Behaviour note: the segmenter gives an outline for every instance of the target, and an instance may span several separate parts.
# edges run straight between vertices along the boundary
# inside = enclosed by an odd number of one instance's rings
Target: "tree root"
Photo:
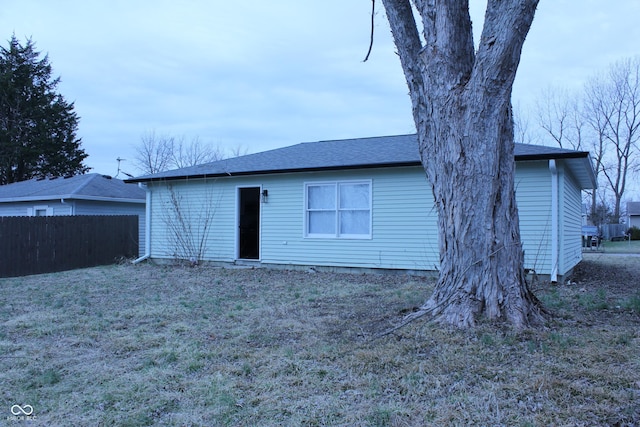
[[[416,320],[428,315],[433,315],[434,313],[441,314],[441,309],[448,304],[446,304],[449,299],[448,299],[430,307],[426,307],[428,304],[423,305],[416,311],[404,317],[400,323],[391,328],[377,334],[372,338],[375,340],[391,334],[403,328]],[[532,325],[543,325],[547,316],[552,315],[531,292],[530,297],[534,298],[529,302],[532,306],[530,309],[530,313],[526,316],[527,320],[524,325],[520,325],[512,323],[518,329]],[[437,316],[429,321],[438,321]]]
[[[405,317],[402,322],[397,325],[374,336],[374,339],[378,339],[393,333],[398,330],[406,326],[412,322],[427,315],[432,314],[436,307],[427,309],[421,308],[417,311],[410,314]]]

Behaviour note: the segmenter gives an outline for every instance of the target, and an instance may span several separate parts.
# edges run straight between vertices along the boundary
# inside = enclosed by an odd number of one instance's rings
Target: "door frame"
[[[261,184],[257,185],[252,185],[245,184],[236,186],[236,198],[235,219],[234,223],[235,229],[235,236],[234,240],[235,244],[235,260],[252,261],[260,261],[262,257],[261,239],[262,231],[262,193],[263,189]],[[240,231],[241,209],[241,189],[256,188],[258,189],[258,207],[259,205],[258,220],[257,244],[258,258],[240,258]]]

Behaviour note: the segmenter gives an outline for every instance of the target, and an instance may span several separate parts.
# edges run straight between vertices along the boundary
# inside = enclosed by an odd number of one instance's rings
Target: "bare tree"
[[[602,137],[602,126],[597,115],[590,114],[595,104],[591,104],[592,98],[587,94],[581,97],[578,93],[571,93],[565,89],[554,87],[550,87],[543,91],[536,104],[538,123],[548,137],[561,148],[568,148],[576,150],[588,150],[591,154],[595,173],[596,183],[602,171],[602,162],[606,146]],[[587,192],[590,203],[590,218],[593,222],[598,205],[598,190],[596,189]]]
[[[526,144],[534,144],[537,138],[534,135],[531,130],[530,123],[528,117],[528,115],[523,112],[519,105],[513,105],[514,129],[514,140],[519,143]]]
[[[224,159],[226,155],[220,147],[203,144],[197,136],[187,143],[183,136],[174,140],[171,168],[180,168],[198,165]]]
[[[566,90],[559,88],[548,87],[543,93],[537,104],[537,112],[539,124],[549,137],[562,148],[568,148],[576,150],[583,149],[585,134],[586,122],[581,107],[581,101],[577,95],[571,94]]]
[[[201,262],[208,248],[210,233],[221,195],[215,201],[213,193],[213,186],[216,182],[209,182],[205,181],[202,186],[206,187],[203,201],[189,203],[182,196],[180,186],[168,185],[168,194],[161,199],[162,207],[162,219],[167,231],[167,235],[171,256],[178,260],[187,260],[193,267]]]
[[[538,0],[488,0],[483,29],[477,51],[474,46],[468,0],[412,0],[413,5],[421,18],[420,32],[410,0],[382,0],[409,89],[414,120],[417,130],[421,159],[432,188],[438,214],[440,266],[439,278],[433,293],[419,311],[405,321],[430,313],[438,321],[460,327],[473,326],[481,314],[490,319],[506,318],[516,329],[544,322],[544,309],[526,284],[523,266],[524,261],[515,196],[514,125],[511,104],[511,93],[524,41],[533,20]]]
[[[598,134],[598,143],[602,150],[601,171],[614,195],[614,218],[620,218],[621,208],[621,203],[626,187],[629,173],[637,167],[640,135],[640,56],[633,59],[627,59],[614,64],[607,74],[592,79],[587,88],[589,119]]]
[[[141,170],[143,174],[153,174],[170,169],[173,153],[174,141],[174,137],[162,136],[156,135],[155,131],[152,131],[147,134],[142,136],[140,143],[136,148],[135,165]]]
[[[178,137],[167,135],[158,135],[153,131],[142,137],[140,143],[136,148],[135,164],[143,174],[152,174],[172,169],[176,169],[208,163],[228,157],[220,147],[202,143],[198,137],[195,137],[188,142],[184,136]]]
[[[605,155],[607,151],[607,140],[605,137],[608,119],[605,114],[600,113],[606,110],[604,103],[605,98],[602,93],[602,88],[593,80],[585,85],[584,116],[586,121],[591,130],[590,144],[588,146],[592,159],[596,182],[600,183],[600,178],[603,171]],[[602,186],[598,185],[599,188],[591,191],[591,203],[589,217],[593,224],[600,224],[599,220],[602,216],[598,214],[599,209],[598,204],[598,198],[604,199],[604,190]]]
[[[230,157],[238,157],[246,155],[249,153],[249,148],[242,145],[237,146],[230,149]]]
[[[551,88],[544,92],[537,108],[539,124],[559,146],[579,150],[588,150],[591,154],[597,182],[604,176],[603,184],[598,190],[590,191],[591,219],[601,218],[598,212],[602,211],[601,205],[605,202],[604,192],[608,187],[613,193],[613,214],[607,217],[617,222],[621,213],[621,204],[629,175],[640,167],[640,163],[637,158],[640,120],[640,58],[623,60],[613,65],[607,73],[592,78],[584,87],[584,95],[582,99],[559,88]]]

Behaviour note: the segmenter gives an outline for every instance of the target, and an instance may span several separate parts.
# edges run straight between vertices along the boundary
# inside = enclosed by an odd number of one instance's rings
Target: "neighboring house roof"
[[[63,178],[33,179],[0,186],[0,203],[65,199],[139,203],[145,203],[145,191],[136,185],[128,184],[121,180],[104,175],[94,173]]]
[[[421,164],[417,143],[417,134],[310,142],[218,161],[200,165],[133,178],[126,182],[140,182],[194,178],[283,173],[311,171],[352,169],[384,167],[415,166]],[[588,152],[581,152],[559,148],[522,144],[515,144],[515,160],[568,159],[572,170],[583,188],[595,188],[595,179]]]
[[[629,216],[633,216],[640,215],[640,202],[628,202],[627,205],[627,213]]]

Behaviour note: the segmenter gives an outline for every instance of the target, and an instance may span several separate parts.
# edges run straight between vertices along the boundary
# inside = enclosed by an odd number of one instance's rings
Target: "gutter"
[[[404,161],[400,162],[376,163],[361,164],[308,167],[295,168],[273,169],[244,170],[178,175],[163,175],[159,172],[158,176],[152,175],[124,180],[125,183],[164,182],[169,181],[199,179],[250,176],[315,172],[338,171],[349,170],[372,169],[394,167],[404,167],[421,166],[420,161]]]
[[[557,283],[558,277],[559,255],[559,180],[557,167],[555,159],[549,159],[549,167],[551,174],[551,270],[550,279],[552,283]]]
[[[139,187],[146,190],[145,220],[145,251],[144,255],[131,262],[133,264],[137,264],[141,262],[150,258],[151,254],[151,192],[147,185],[139,182]]]
[[[71,211],[71,215],[74,216],[75,214],[75,205],[74,203],[70,203],[65,200],[65,198],[61,198],[60,201],[61,204],[70,206]]]
[[[25,202],[44,201],[48,201],[60,199],[65,200],[76,200],[99,201],[113,202],[130,203],[144,203],[143,199],[120,198],[116,198],[97,196],[87,196],[68,194],[61,194],[59,195],[24,196],[3,198],[0,198],[0,203]]]

